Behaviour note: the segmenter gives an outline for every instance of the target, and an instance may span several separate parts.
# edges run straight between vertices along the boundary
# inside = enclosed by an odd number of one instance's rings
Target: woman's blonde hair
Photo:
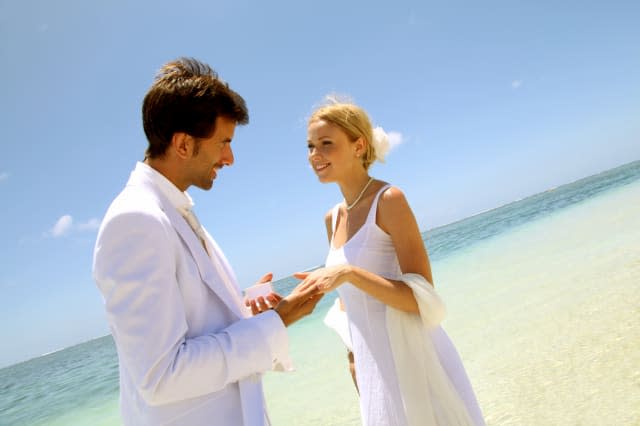
[[[365,142],[365,151],[362,160],[365,170],[368,170],[371,164],[375,161],[376,157],[375,149],[372,143],[373,132],[371,123],[367,114],[362,108],[347,100],[338,99],[335,95],[330,95],[326,97],[324,104],[316,109],[311,115],[308,121],[308,125],[320,119],[340,127],[347,135],[353,143],[359,138],[363,138]]]

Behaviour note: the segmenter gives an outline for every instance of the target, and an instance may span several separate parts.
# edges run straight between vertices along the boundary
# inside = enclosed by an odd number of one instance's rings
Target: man
[[[149,143],[144,162],[137,164],[126,186],[109,207],[98,234],[94,256],[94,276],[105,302],[105,308],[119,358],[121,414],[125,425],[267,425],[260,374],[273,368],[286,369],[289,363],[286,327],[311,312],[321,297],[316,291],[294,291],[284,299],[272,294],[269,299],[276,307],[270,310],[263,300],[251,303],[253,316],[244,305],[232,270],[216,243],[200,225],[191,210],[193,202],[185,191],[192,185],[206,190],[210,189],[219,169],[233,164],[234,158],[230,145],[236,125],[249,122],[245,101],[225,84],[209,66],[193,59],[184,58],[164,65],[143,101],[143,125]]]

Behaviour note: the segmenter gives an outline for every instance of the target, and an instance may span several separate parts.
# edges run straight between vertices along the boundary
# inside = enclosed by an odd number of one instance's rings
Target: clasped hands
[[[271,309],[276,311],[286,326],[290,325],[312,312],[319,301],[325,294],[335,289],[347,280],[351,270],[348,264],[317,269],[311,272],[302,272],[294,273],[294,277],[304,281],[294,288],[288,296],[284,297],[272,291],[266,296],[260,296],[254,299],[245,299],[245,305],[250,308],[253,316]],[[272,273],[267,273],[259,280],[257,284],[269,282],[273,277]]]

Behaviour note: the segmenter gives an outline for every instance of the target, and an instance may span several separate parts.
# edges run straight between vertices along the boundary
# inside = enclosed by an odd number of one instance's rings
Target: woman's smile
[[[320,172],[324,170],[330,166],[330,163],[326,162],[327,163],[317,163],[313,165],[314,169],[316,172]]]

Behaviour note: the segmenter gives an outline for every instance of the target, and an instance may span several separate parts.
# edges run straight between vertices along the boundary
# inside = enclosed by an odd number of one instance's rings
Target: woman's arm
[[[381,229],[390,235],[396,252],[402,273],[416,273],[422,275],[427,281],[433,285],[433,280],[428,255],[414,215],[403,193],[398,188],[392,187],[382,194],[378,210],[377,222]]]

